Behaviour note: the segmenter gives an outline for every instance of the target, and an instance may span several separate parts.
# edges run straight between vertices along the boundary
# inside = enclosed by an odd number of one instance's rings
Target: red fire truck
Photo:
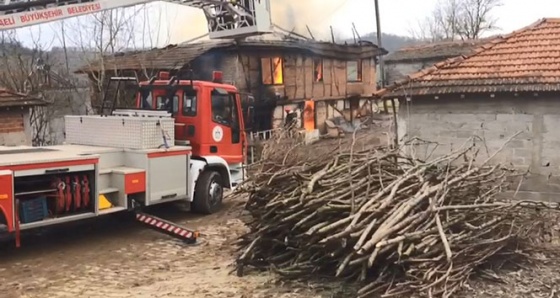
[[[214,213],[220,208],[225,189],[231,189],[245,178],[244,168],[247,140],[244,130],[245,125],[240,94],[235,86],[222,83],[222,73],[215,71],[213,81],[203,81],[173,77],[167,72],[160,72],[159,76],[139,84],[136,96],[136,108],[115,110],[109,115],[65,116],[66,141],[64,145],[37,147],[0,147],[0,223],[4,223],[7,232],[15,234],[16,246],[20,245],[20,231],[80,220],[123,211],[135,211],[137,219],[151,227],[188,241],[196,241],[197,233],[167,221],[141,212],[142,207],[171,202],[189,202],[193,211],[208,214]],[[202,8],[207,16],[211,38],[239,37],[270,32],[269,1],[252,0],[232,1],[199,0],[195,1],[167,1]],[[27,26],[32,18],[35,24],[73,16],[70,12],[85,13],[148,2],[143,0],[69,2],[53,1],[22,1],[5,7],[3,16],[13,21],[0,23],[0,28],[6,29]],[[38,11],[53,17],[40,20],[32,17]]]

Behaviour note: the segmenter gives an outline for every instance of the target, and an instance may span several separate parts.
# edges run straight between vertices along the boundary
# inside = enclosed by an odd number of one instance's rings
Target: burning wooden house
[[[232,40],[208,41],[171,45],[164,48],[141,52],[127,53],[104,58],[81,68],[79,72],[88,73],[93,80],[105,72],[105,77],[116,76],[135,76],[143,80],[162,70],[168,71],[173,75],[186,75],[192,70],[196,79],[211,80],[213,71],[222,71],[224,80],[237,86],[241,93],[251,94],[254,99],[255,112],[252,131],[260,131],[275,128],[282,124],[286,116],[286,110],[295,110],[298,114],[299,125],[326,132],[325,120],[333,118],[340,118],[349,123],[372,110],[370,98],[376,89],[376,69],[377,57],[386,54],[385,50],[369,42],[362,42],[355,44],[338,44],[311,40],[296,36],[271,34],[237,41]],[[307,114],[306,121],[303,121],[303,114]]]

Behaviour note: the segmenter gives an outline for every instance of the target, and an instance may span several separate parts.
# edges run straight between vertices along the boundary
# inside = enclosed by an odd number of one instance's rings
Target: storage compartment
[[[148,172],[147,179],[149,196],[146,205],[150,205],[158,202],[164,200],[183,199],[187,197],[188,174],[189,164],[189,156],[185,154],[186,155],[172,155],[154,158],[149,158],[148,163]]]
[[[92,115],[90,116],[65,116],[66,143],[71,144],[113,147],[116,148],[141,149],[158,149],[164,142],[163,135],[166,134],[166,141],[169,146],[174,146],[174,135],[175,123],[173,118],[134,117],[120,116],[111,116],[107,117]]]
[[[95,172],[91,170],[87,171],[82,171],[14,177],[14,193],[15,197],[19,202],[19,215],[21,223],[26,223],[86,213],[91,213],[95,211]]]
[[[49,214],[47,204],[47,200],[46,196],[40,196],[38,197],[22,201],[19,206],[19,210],[20,218],[21,223],[29,223],[33,222],[40,221],[46,218]]]

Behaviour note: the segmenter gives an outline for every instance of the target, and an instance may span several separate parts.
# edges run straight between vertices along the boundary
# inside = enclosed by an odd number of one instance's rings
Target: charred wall
[[[255,104],[256,128],[260,130],[272,128],[272,121],[276,107],[312,99],[319,101],[345,99],[351,97],[369,97],[376,89],[376,67],[374,58],[360,60],[355,63],[361,63],[360,81],[348,81],[347,66],[348,61],[344,60],[314,56],[302,51],[254,49],[240,48],[242,49],[217,49],[209,52],[195,59],[190,65],[199,79],[212,80],[212,70],[222,71],[224,75],[224,80],[237,86],[241,92],[252,93],[256,98]],[[282,76],[281,81],[270,84],[264,83],[262,64],[272,60],[262,60],[262,58],[281,59],[281,70]],[[317,79],[317,73],[321,73],[320,79]]]
[[[347,65],[348,61],[314,56],[307,53],[286,50],[282,51],[251,50],[245,49],[236,50],[226,49],[209,51],[192,62],[191,66],[198,78],[205,80],[211,80],[213,70],[218,70],[224,72],[224,80],[234,83],[243,92],[249,92],[261,98],[270,97],[277,101],[300,101],[312,99],[317,100],[335,99],[353,96],[369,96],[375,91],[376,83],[375,62],[373,58],[360,60],[361,66],[360,81],[347,81]],[[282,58],[282,81],[275,84],[269,84],[263,83],[263,69],[261,65],[261,58]],[[315,80],[318,67],[322,75],[321,80]]]

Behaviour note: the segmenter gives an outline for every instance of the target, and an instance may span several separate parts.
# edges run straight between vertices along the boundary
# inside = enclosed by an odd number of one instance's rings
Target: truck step
[[[199,232],[188,229],[179,225],[152,215],[150,215],[140,212],[136,212],[136,219],[140,222],[155,230],[166,234],[181,240],[188,244],[195,244],[199,236]]]

